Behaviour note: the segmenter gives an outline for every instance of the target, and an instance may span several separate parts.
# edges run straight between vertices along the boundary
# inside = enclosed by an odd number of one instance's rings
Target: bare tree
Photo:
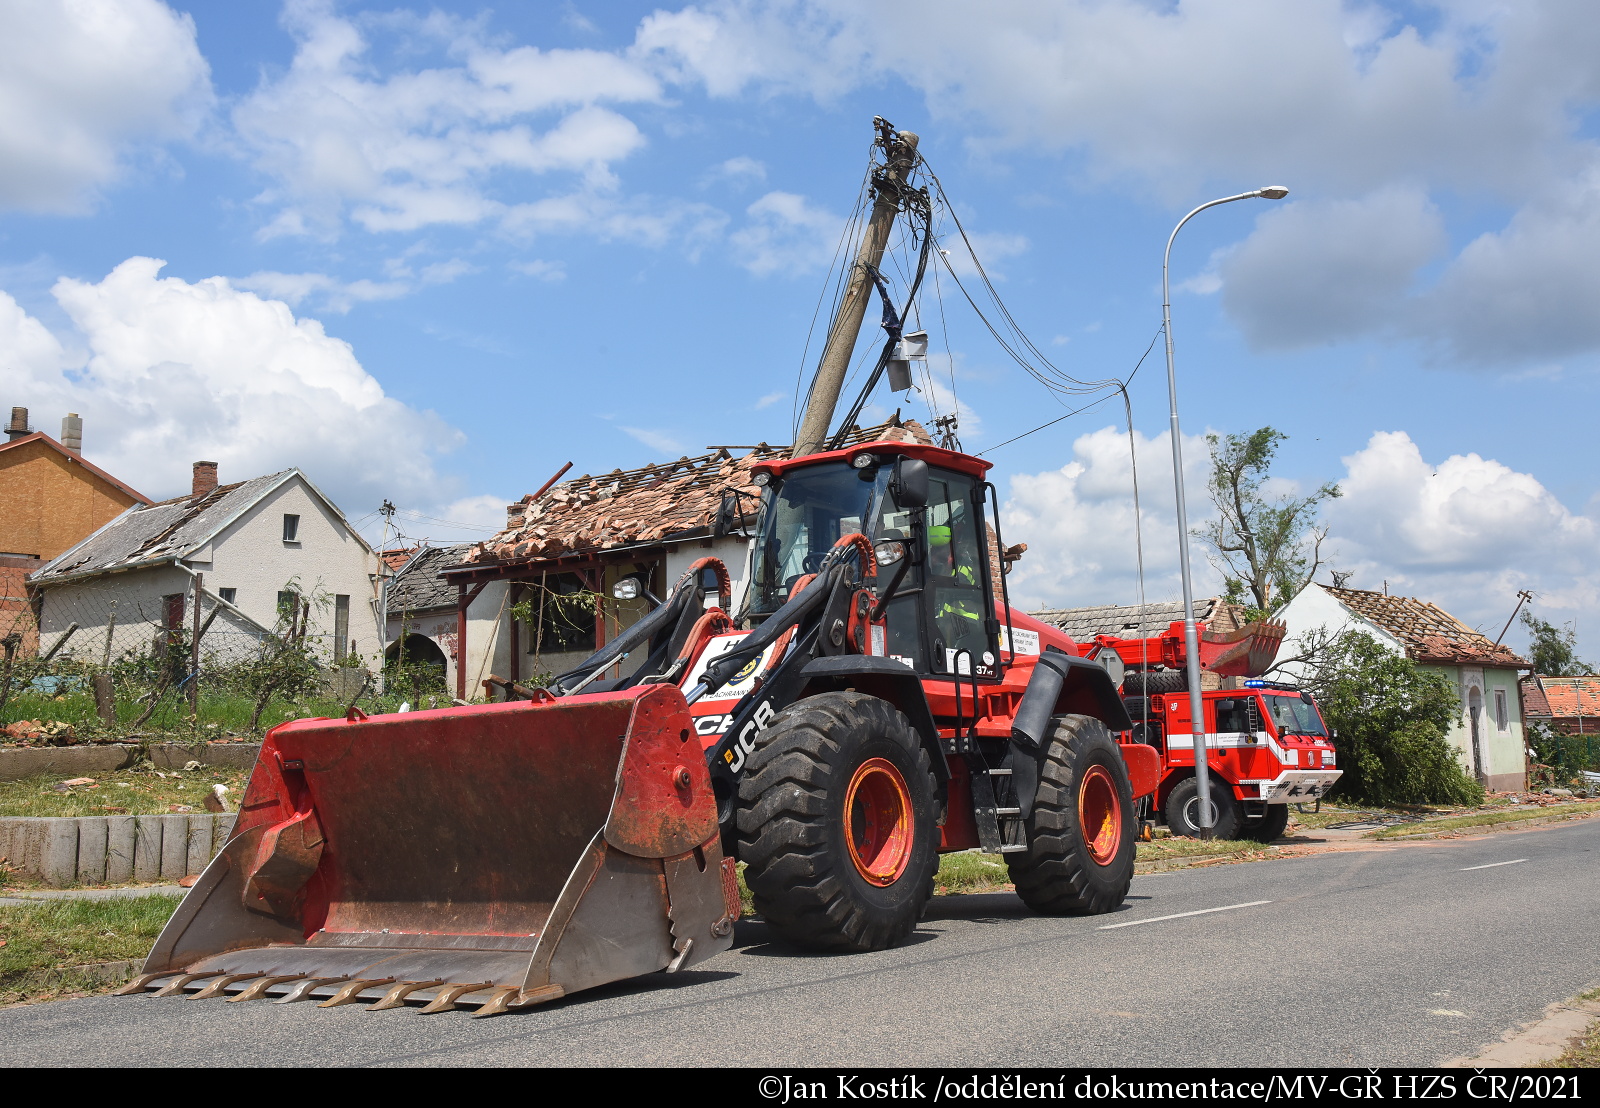
[[[1328,531],[1317,522],[1321,504],[1342,494],[1336,483],[1324,483],[1307,496],[1269,496],[1262,488],[1270,478],[1270,465],[1280,443],[1289,436],[1268,426],[1248,434],[1208,435],[1212,467],[1207,490],[1219,513],[1218,518],[1195,530],[1195,535],[1211,546],[1211,563],[1224,574],[1227,599],[1251,609],[1251,618],[1263,618],[1281,607],[1311,580],[1321,564],[1321,545]]]

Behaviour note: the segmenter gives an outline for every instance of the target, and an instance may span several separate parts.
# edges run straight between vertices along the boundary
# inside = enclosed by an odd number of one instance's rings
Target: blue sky
[[[182,491],[193,458],[217,458],[227,479],[299,464],[356,519],[393,499],[411,536],[482,536],[504,510],[570,459],[581,473],[696,453],[711,443],[787,442],[802,349],[835,243],[860,183],[875,113],[916,132],[1014,315],[1061,369],[1085,380],[1127,376],[1160,325],[1160,252],[1174,221],[1197,202],[1274,182],[1290,187],[1287,202],[1248,201],[1206,212],[1185,228],[1174,254],[1174,324],[1185,432],[1283,429],[1282,487],[1342,481],[1325,550],[1356,586],[1415,593],[1497,633],[1518,588],[1533,588],[1542,616],[1576,624],[1585,644],[1600,613],[1599,505],[1592,445],[1599,322],[1600,175],[1591,119],[1600,93],[1600,10],[1575,2],[1404,4],[1251,0],[946,3],[446,4],[88,2],[76,8],[17,0],[0,7],[0,404],[25,404],[52,434],[67,409],[85,415],[86,453],[154,496]],[[1010,540],[1031,543],[1012,585],[1031,603],[1127,602],[1135,595],[1128,445],[1117,404],[1109,403],[994,451]],[[1066,412],[990,340],[944,280],[944,323],[934,331],[935,407],[960,402],[962,442],[981,450]],[[1175,591],[1164,374],[1158,347],[1132,384],[1151,596]],[[926,417],[927,397],[878,395],[876,411]],[[1193,503],[1202,504],[1203,442],[1187,443]]]

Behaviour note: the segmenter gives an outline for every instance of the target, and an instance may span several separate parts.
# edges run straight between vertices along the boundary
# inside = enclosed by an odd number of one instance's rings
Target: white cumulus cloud
[[[809,272],[826,266],[837,248],[839,235],[845,223],[844,218],[812,204],[805,196],[783,191],[771,191],[747,207],[748,224],[733,233],[730,238],[736,257],[745,268],[759,276],[781,273],[788,275]]]
[[[209,69],[198,48],[193,19],[155,0],[5,0],[0,5],[0,206],[34,212],[68,213],[86,210],[98,191],[118,179],[129,157],[146,145],[187,137],[193,133],[211,106]]]
[[[381,21],[418,51],[442,52],[456,64],[383,70],[370,56],[371,44],[352,20],[340,17],[325,0],[290,0],[283,17],[298,46],[288,72],[269,79],[235,108],[232,122],[260,168],[279,183],[268,198],[280,207],[265,234],[331,232],[346,216],[370,231],[409,231],[435,224],[471,225],[502,217],[513,208],[490,187],[495,174],[576,177],[581,191],[607,193],[616,185],[610,166],[642,147],[645,138],[633,122],[606,105],[656,101],[662,94],[657,80],[638,65],[613,53],[591,50],[540,50],[529,45],[505,49],[480,39],[477,25],[441,17]]]
[[[1134,468],[1127,431],[1106,427],[1075,439],[1072,460],[1057,470],[1012,476],[1002,510],[1003,536],[1007,544],[1028,543],[1029,549],[1007,579],[1013,602],[1027,609],[1138,602],[1138,557],[1136,518],[1142,531],[1146,597],[1153,602],[1181,596],[1176,539],[1176,521],[1170,435],[1149,438],[1135,431],[1140,514],[1134,512]],[[1186,499],[1192,526],[1206,516],[1205,483],[1208,456],[1204,436],[1183,436]],[[1220,584],[1197,542],[1193,549],[1198,595],[1212,595]]]
[[[13,402],[31,407],[35,426],[53,431],[53,420],[71,410],[84,416],[85,456],[150,496],[171,496],[187,489],[192,460],[217,459],[225,483],[297,465],[355,517],[384,499],[431,506],[455,499],[453,485],[435,470],[434,459],[460,441],[460,434],[434,417],[386,395],[346,342],[328,335],[317,320],[296,317],[286,304],[237,288],[222,276],[191,282],[158,275],[165,262],[134,256],[98,282],[62,278],[52,291],[75,331],[58,337],[0,292],[0,350]]]
[[[1332,565],[1353,572],[1351,587],[1389,590],[1436,602],[1462,620],[1496,634],[1510,612],[1519,589],[1533,589],[1543,609],[1564,619],[1583,615],[1585,624],[1600,613],[1600,564],[1593,553],[1600,548],[1600,520],[1570,511],[1533,476],[1471,452],[1429,463],[1407,433],[1375,432],[1365,447],[1345,458],[1344,496],[1327,507]]]

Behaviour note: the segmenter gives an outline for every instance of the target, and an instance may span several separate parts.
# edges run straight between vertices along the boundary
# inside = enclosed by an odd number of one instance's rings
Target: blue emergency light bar
[[[1301,691],[1297,684],[1269,681],[1258,679],[1248,679],[1243,683],[1245,688],[1297,692]]]

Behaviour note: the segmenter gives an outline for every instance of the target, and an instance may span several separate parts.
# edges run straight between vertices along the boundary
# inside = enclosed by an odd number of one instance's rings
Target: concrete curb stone
[[[183,813],[166,815],[79,817],[0,817],[0,855],[18,870],[56,886],[176,879],[201,872],[229,838],[236,817],[232,814]]]
[[[161,770],[181,769],[188,761],[198,761],[203,765],[240,769],[251,769],[259,753],[261,743],[191,744],[163,742],[153,743],[84,744],[64,747],[0,747],[0,783],[46,774],[85,775],[128,768],[147,757]]]

